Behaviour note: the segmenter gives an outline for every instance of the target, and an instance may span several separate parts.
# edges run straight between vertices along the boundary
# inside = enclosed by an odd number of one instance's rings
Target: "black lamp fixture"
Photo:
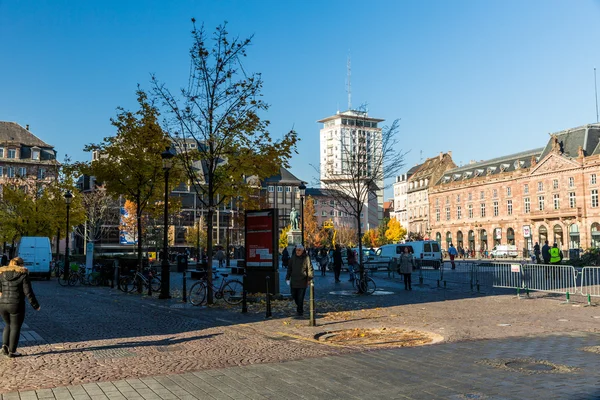
[[[169,172],[172,167],[172,159],[174,155],[171,151],[171,147],[169,146],[161,153],[162,163],[164,174],[165,185],[164,196],[164,217],[163,224],[164,228],[163,241],[163,256],[161,266],[161,292],[158,299],[170,299],[170,266],[168,258],[168,209],[169,187],[168,182]]]
[[[64,273],[64,280],[68,283],[70,269],[69,271],[69,240],[70,230],[69,221],[70,207],[73,197],[73,195],[69,189],[64,195],[66,207],[66,240],[65,253],[64,270],[63,275]]]
[[[301,181],[298,187],[299,191],[300,191],[301,209],[301,242],[304,247],[304,200],[306,188],[306,185]]]

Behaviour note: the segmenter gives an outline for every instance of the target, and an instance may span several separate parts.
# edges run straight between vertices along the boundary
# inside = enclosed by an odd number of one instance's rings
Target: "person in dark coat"
[[[341,247],[337,244],[336,243],[335,248],[335,249],[333,253],[333,268],[334,272],[335,282],[340,282],[340,278],[341,270],[343,264],[343,260],[341,251]]]
[[[305,297],[306,289],[313,278],[314,272],[310,258],[301,244],[298,244],[289,262],[288,269],[286,275],[286,281],[290,286],[292,298],[293,298],[297,307],[297,315],[302,317],[303,313],[304,297]]]
[[[533,249],[534,254],[537,265],[541,263],[540,256],[540,247],[538,243],[539,242],[536,242]]]
[[[541,250],[542,257],[545,265],[550,263],[550,247],[547,240],[546,240],[544,245]]]
[[[0,268],[0,313],[5,324],[2,339],[2,353],[11,357],[17,357],[22,355],[16,351],[18,344],[21,329],[25,316],[25,296],[27,298],[32,307],[36,310],[40,311],[40,306],[32,289],[27,269],[23,267],[24,263],[23,258],[17,257],[10,261],[9,265]]]
[[[415,263],[413,255],[409,252],[409,246],[405,246],[403,252],[399,259],[399,272],[403,275],[405,290],[412,290],[411,280],[411,276]]]
[[[282,256],[282,267],[287,269],[290,258],[290,256],[287,247],[283,249]]]

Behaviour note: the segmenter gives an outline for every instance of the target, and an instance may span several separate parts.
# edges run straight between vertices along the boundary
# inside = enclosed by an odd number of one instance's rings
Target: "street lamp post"
[[[69,237],[70,231],[69,222],[70,206],[73,196],[73,194],[68,190],[64,195],[66,206],[66,242],[65,253],[64,270],[63,275],[64,273],[64,280],[68,283],[70,269],[69,271]]]
[[[301,182],[299,186],[298,187],[300,191],[301,209],[301,243],[304,247],[304,199],[306,188],[304,182]]]
[[[175,155],[170,151],[170,147],[167,147],[165,151],[161,153],[164,175],[165,184],[164,199],[164,217],[163,224],[164,228],[163,243],[163,257],[161,267],[161,292],[158,299],[167,299],[171,298],[170,293],[170,266],[168,258],[168,208],[169,188],[168,184],[169,172],[172,166],[172,159]]]

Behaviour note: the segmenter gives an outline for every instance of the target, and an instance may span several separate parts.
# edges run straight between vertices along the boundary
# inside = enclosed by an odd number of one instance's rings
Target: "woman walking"
[[[11,357],[18,357],[22,355],[16,351],[19,339],[21,327],[23,323],[25,315],[25,296],[27,298],[34,309],[39,311],[40,307],[31,286],[27,269],[23,267],[24,263],[23,258],[17,257],[11,260],[8,266],[0,268],[0,313],[5,324],[2,339],[2,353]]]
[[[314,272],[312,264],[303,246],[300,243],[296,248],[290,260],[288,269],[286,275],[286,281],[290,286],[292,298],[293,298],[297,307],[297,316],[303,316],[303,306],[306,289],[313,277]]]
[[[336,243],[335,248],[335,249],[333,253],[333,265],[335,280],[336,283],[340,282],[340,276],[341,270],[343,263],[342,255],[340,245]]]
[[[413,271],[414,265],[414,259],[412,255],[409,251],[409,246],[405,246],[403,252],[400,257],[399,262],[400,266],[399,267],[400,272],[403,276],[404,280],[405,290],[412,290],[411,281],[411,275]]]

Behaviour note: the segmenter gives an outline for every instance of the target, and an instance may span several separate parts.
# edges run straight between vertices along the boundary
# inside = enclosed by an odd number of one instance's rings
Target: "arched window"
[[[539,245],[540,243],[541,247],[548,239],[548,233],[547,228],[543,225],[538,228]]]
[[[507,231],[507,244],[514,245],[515,243],[514,231],[513,228],[508,228]]]
[[[593,223],[591,227],[591,247],[600,247],[600,224],[598,223]]]

